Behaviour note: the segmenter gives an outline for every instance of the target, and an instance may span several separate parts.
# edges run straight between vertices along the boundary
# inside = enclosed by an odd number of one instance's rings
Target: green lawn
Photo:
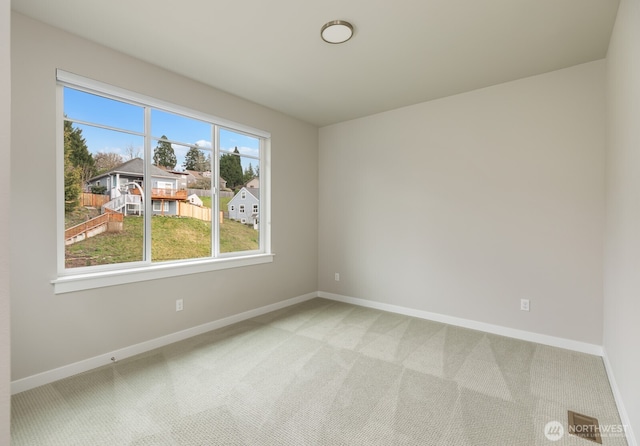
[[[124,217],[123,230],[119,232],[101,234],[66,247],[66,268],[85,266],[140,261],[143,257],[143,218],[134,216]],[[211,223],[196,219],[159,216],[155,216],[151,219],[152,229],[152,261],[160,261],[207,257],[211,255]],[[233,252],[259,249],[259,233],[251,227],[225,219],[220,228],[220,252]]]
[[[220,211],[227,212],[227,206],[228,202],[233,198],[231,197],[221,197],[220,200]],[[203,201],[203,207],[212,208],[212,201],[211,197],[208,197],[204,196],[199,198]]]

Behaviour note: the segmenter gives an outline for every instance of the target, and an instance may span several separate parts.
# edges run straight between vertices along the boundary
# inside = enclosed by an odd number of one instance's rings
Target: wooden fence
[[[178,202],[178,215],[181,216],[194,218],[205,221],[211,221],[212,210],[209,208],[197,206],[187,202]]]
[[[108,195],[101,195],[89,193],[82,193],[80,201],[82,206],[92,207],[96,208],[100,208],[111,199]]]
[[[65,230],[65,243],[70,244],[84,239],[101,232],[104,232],[109,229],[109,223],[123,223],[123,214],[115,212],[107,212],[103,214],[79,224]],[[102,230],[97,229],[103,226],[106,227]]]

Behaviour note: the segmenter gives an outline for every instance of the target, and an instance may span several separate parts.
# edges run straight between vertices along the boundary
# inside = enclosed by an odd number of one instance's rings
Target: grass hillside
[[[139,261],[143,259],[143,218],[135,216],[124,217],[123,232],[104,233],[66,247],[66,268]],[[183,218],[160,216],[153,216],[151,220],[152,230],[152,261],[162,261],[206,257],[211,256],[211,223],[191,218]],[[259,249],[259,233],[251,227],[225,219],[220,228],[220,252],[233,252]]]

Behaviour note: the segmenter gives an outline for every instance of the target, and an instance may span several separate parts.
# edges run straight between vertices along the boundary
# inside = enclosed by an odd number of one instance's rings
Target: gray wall
[[[605,256],[604,343],[605,353],[610,362],[616,384],[619,389],[637,440],[640,440],[640,350],[637,345],[640,337],[640,225],[640,2],[636,0],[622,0],[607,57],[608,136],[607,167],[607,210]]]
[[[319,170],[320,174],[319,287],[323,291],[599,345],[602,341],[602,263],[604,202],[605,94],[605,61],[596,62],[325,127],[320,129]],[[530,299],[531,312],[519,310],[520,298]],[[334,281],[334,272],[341,273],[340,282]]]
[[[10,0],[0,0],[0,209],[4,210],[0,214],[0,445],[8,445],[10,440],[9,434],[10,418],[10,313],[9,286],[9,240],[10,236],[9,227],[10,189],[9,179],[10,171],[10,100],[11,96],[10,71]]]
[[[317,128],[281,114],[118,53],[14,13],[12,17],[12,171],[29,170],[29,181],[12,178],[11,189],[36,200],[17,200],[11,209],[12,237],[11,254],[12,376],[15,380],[242,312],[315,291],[317,287]],[[276,255],[273,263],[65,294],[54,295],[50,280],[56,277],[56,233],[51,221],[56,212],[55,174],[55,68],[61,69],[268,131],[272,133],[272,246]],[[309,218],[302,225],[288,217],[291,193]],[[175,313],[176,297],[184,297],[184,311]],[[290,190],[290,184],[308,184],[301,190]],[[236,287],[237,282],[244,282],[248,286]]]

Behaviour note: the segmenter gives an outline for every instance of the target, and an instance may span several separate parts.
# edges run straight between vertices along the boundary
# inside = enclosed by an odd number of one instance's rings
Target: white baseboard
[[[601,356],[606,370],[620,417],[622,423],[625,427],[626,438],[629,446],[640,446],[636,439],[618,387],[606,352],[602,346],[546,335],[460,318],[408,308],[400,306],[319,291],[318,297],[351,304],[434,321],[495,334],[518,339],[590,354]]]
[[[415,317],[495,334],[600,356],[602,356],[602,346],[520,330],[471,320],[357,298],[319,291],[307,294],[241,313],[147,341],[34,375],[11,382],[11,393],[15,394],[111,363],[113,357],[120,360],[213,330],[318,297]]]
[[[318,297],[352,304],[434,321],[452,325],[509,337],[570,350],[601,356],[602,356],[602,346],[593,344],[516,329],[435,313],[395,305],[319,291]]]
[[[140,343],[57,368],[11,382],[11,393],[15,394],[96,368],[111,363],[113,357],[120,360],[176,342],[261,315],[266,313],[290,306],[317,297],[317,293],[313,292],[231,316]]]
[[[621,420],[621,422],[625,427],[626,438],[629,446],[638,446],[638,443],[634,434],[629,417],[624,404],[621,393],[619,389],[614,375],[612,371],[612,367],[605,349],[603,347],[603,354],[602,356],[605,368],[618,410]]]

